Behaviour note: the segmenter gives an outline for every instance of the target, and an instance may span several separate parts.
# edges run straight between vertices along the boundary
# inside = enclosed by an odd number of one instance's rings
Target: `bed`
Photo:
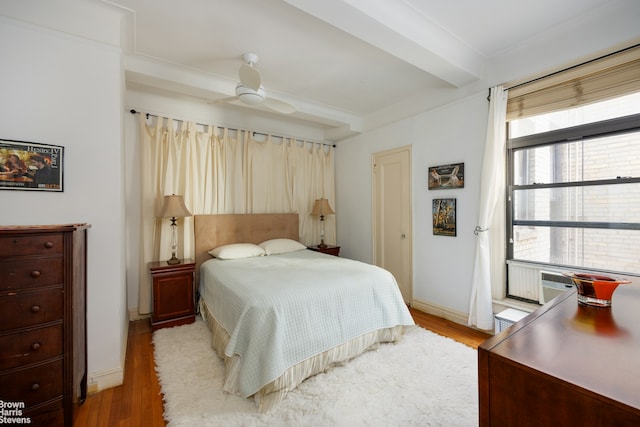
[[[415,326],[394,279],[390,273],[376,266],[296,247],[298,239],[298,214],[225,214],[221,215],[196,215],[194,219],[196,272],[199,289],[199,310],[212,333],[212,347],[225,363],[224,391],[248,398],[253,396],[260,411],[268,411],[304,380],[337,364],[348,361],[383,342],[397,341],[406,328]],[[270,240],[279,244],[284,242],[286,250],[268,250],[269,255],[240,257],[236,259],[218,259],[208,253],[213,249],[236,243],[257,244]]]

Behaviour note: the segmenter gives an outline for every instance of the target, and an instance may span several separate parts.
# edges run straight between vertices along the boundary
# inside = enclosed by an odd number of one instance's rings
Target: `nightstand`
[[[165,261],[148,263],[148,267],[152,280],[152,299],[153,303],[152,322],[152,329],[155,330],[160,328],[176,326],[195,322],[194,276],[195,266],[194,260],[189,259],[181,260],[181,264],[170,265]]]
[[[336,256],[339,256],[340,246],[327,245],[326,247],[321,248],[317,246],[313,246],[307,248],[310,250],[319,252]]]

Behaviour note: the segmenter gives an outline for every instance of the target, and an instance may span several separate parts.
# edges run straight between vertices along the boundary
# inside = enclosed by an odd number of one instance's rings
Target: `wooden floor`
[[[124,384],[89,396],[76,412],[75,427],[96,427],[105,426],[148,427],[165,426],[160,388],[154,369],[153,346],[151,340],[152,334],[149,319],[130,322],[125,367]],[[453,322],[412,309],[411,312],[417,324],[441,335],[447,336],[474,348],[490,336],[483,333]]]

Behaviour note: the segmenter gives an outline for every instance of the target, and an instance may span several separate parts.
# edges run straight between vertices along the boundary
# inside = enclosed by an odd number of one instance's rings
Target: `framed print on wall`
[[[63,167],[64,147],[55,145],[0,139],[0,190],[28,190],[58,192],[63,192]]]
[[[457,163],[453,164],[429,167],[428,188],[429,190],[436,189],[464,188],[464,163]]]
[[[449,198],[447,199],[433,199],[432,207],[433,235],[452,236],[456,236],[456,198]]]

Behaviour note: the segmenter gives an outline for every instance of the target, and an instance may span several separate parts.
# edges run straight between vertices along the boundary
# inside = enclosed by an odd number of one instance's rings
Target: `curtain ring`
[[[483,229],[479,226],[476,226],[474,230],[474,235],[478,236],[480,232],[484,232],[488,230],[490,228]]]

